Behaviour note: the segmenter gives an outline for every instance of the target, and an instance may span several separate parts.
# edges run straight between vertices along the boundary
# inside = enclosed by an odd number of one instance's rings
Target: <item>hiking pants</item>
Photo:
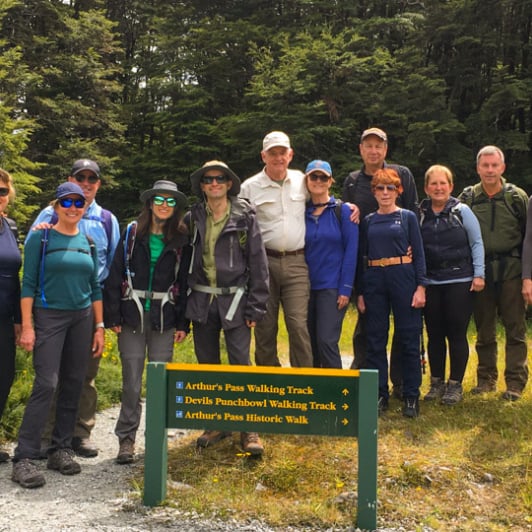
[[[15,372],[15,355],[16,351],[13,319],[10,317],[1,317],[0,320],[0,405],[0,419],[2,415],[14,380]]]

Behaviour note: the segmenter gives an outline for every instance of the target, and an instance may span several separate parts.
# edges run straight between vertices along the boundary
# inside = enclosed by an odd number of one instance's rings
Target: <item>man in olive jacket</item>
[[[240,178],[222,161],[209,161],[191,175],[192,192],[201,199],[184,218],[189,228],[193,250],[188,282],[190,291],[187,303],[186,317],[192,321],[195,352],[199,363],[220,364],[220,331],[223,330],[230,364],[250,365],[250,352],[251,330],[266,313],[266,304],[269,294],[269,280],[267,259],[255,212],[248,202],[237,197],[240,189]],[[243,450],[253,455],[262,455],[263,448],[257,433],[241,433],[241,442]],[[207,429],[197,440],[198,447],[207,447],[226,437],[230,433]]]

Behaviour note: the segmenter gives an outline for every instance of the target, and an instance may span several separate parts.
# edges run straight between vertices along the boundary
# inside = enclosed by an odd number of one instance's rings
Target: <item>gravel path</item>
[[[191,513],[184,513],[172,508],[162,507],[147,508],[141,504],[142,495],[131,481],[134,475],[140,475],[143,462],[144,442],[143,429],[137,435],[137,462],[131,465],[117,465],[114,461],[118,448],[118,443],[113,431],[119,411],[117,406],[98,414],[93,439],[100,451],[96,458],[79,458],[82,469],[80,475],[66,476],[46,469],[46,460],[38,462],[46,477],[46,486],[31,490],[22,488],[11,480],[11,463],[0,464],[0,531],[49,532],[76,531],[149,531],[178,530],[182,532],[230,532],[237,531],[260,532],[281,532],[256,521],[245,523],[234,521],[209,520]],[[282,532],[316,532],[317,528],[302,528],[286,527]],[[171,431],[169,436],[178,441],[186,431]],[[392,529],[378,529],[382,532],[392,532]],[[329,532],[343,530],[345,529],[329,529]],[[145,424],[142,418],[141,427]]]

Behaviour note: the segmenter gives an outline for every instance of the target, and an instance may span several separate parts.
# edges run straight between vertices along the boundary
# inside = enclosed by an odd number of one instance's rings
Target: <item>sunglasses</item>
[[[318,181],[318,180],[324,183],[328,182],[330,178],[330,177],[325,174],[319,173],[312,173],[308,175],[308,176],[311,181]]]
[[[75,198],[77,199],[69,198],[63,198],[59,199],[59,204],[64,208],[69,208],[73,205],[77,208],[83,208],[85,204],[85,200],[81,198]]]
[[[201,183],[206,184],[212,184],[214,180],[216,180],[218,184],[223,184],[228,182],[230,178],[226,175],[218,175],[216,176],[203,176],[201,179]]]
[[[175,198],[171,197],[166,198],[161,196],[154,196],[152,201],[154,205],[161,206],[166,202],[167,206],[172,208],[176,206],[176,202],[177,203]]]
[[[74,177],[78,183],[83,183],[88,180],[88,183],[93,184],[97,183],[99,179],[96,175],[93,174],[87,175],[76,174]]]
[[[386,190],[392,192],[396,191],[397,189],[398,188],[394,185],[390,184],[386,185],[382,184],[378,184],[380,185],[375,185],[375,190],[382,191]]]
[[[1,187],[0,190],[0,197],[3,197],[8,196],[9,192],[9,188],[5,187]]]

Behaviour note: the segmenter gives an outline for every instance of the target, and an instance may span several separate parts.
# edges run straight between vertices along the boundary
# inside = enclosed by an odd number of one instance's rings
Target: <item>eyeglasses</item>
[[[204,176],[201,178],[201,182],[205,184],[212,184],[214,180],[216,180],[218,184],[223,184],[228,182],[230,178],[226,175],[217,175],[215,176]]]
[[[375,185],[375,190],[383,191],[386,190],[392,192],[396,191],[397,189],[398,188],[394,185],[390,184],[385,185],[383,184],[378,184],[380,185]]]
[[[176,206],[176,199],[172,197],[167,197],[167,198],[160,196],[154,196],[152,201],[154,205],[161,206],[166,202],[167,206],[172,208]]]
[[[85,200],[81,198],[75,198],[77,199],[70,198],[66,197],[68,198],[63,198],[59,199],[59,204],[64,208],[69,208],[73,205],[77,208],[83,208],[85,204]]]
[[[312,173],[307,175],[311,181],[316,181],[320,180],[322,182],[328,182],[330,178],[328,175],[320,173]]]
[[[1,187],[0,190],[0,197],[3,197],[8,196],[9,192],[9,188],[5,187]]]
[[[90,175],[77,174],[74,176],[77,182],[79,183],[83,183],[86,181],[91,184],[94,184],[98,182],[99,178],[95,175],[91,173]]]

